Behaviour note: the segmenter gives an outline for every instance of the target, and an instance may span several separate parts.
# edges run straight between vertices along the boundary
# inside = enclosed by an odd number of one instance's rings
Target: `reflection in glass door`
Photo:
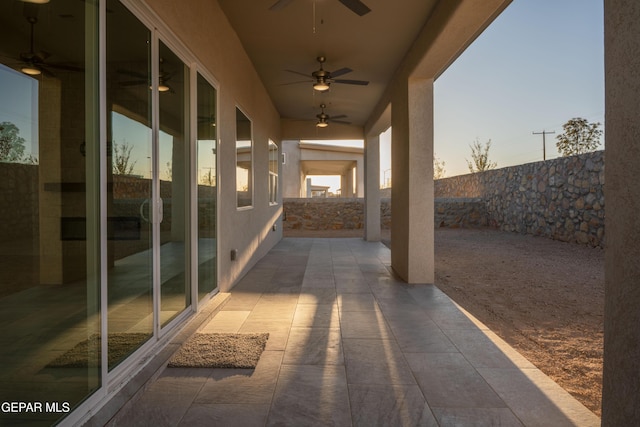
[[[212,292],[217,286],[216,228],[217,210],[217,174],[216,117],[216,92],[214,88],[201,74],[197,75],[197,160],[198,180],[197,184],[198,246],[198,295],[200,300]]]
[[[152,157],[152,116],[150,84],[151,80],[151,52],[150,48],[151,32],[117,0],[108,1],[108,8],[112,13],[107,13],[107,52],[106,56],[108,125],[107,192],[107,217],[108,225],[107,248],[108,340],[107,345],[109,369],[112,369],[152,336],[154,331],[153,300],[153,269],[152,230],[153,226],[152,181],[154,172]]]
[[[188,218],[187,204],[188,186],[188,136],[187,132],[188,114],[188,104],[186,96],[189,92],[188,81],[189,69],[164,43],[159,42],[159,69],[158,80],[159,102],[159,127],[160,133],[157,144],[159,167],[159,195],[162,205],[162,216],[160,220],[160,322],[162,327],[190,305],[190,289],[187,271],[186,241]]]
[[[99,333],[100,322],[99,241],[99,137],[97,123],[99,115],[99,87],[97,83],[98,47],[98,9],[95,1],[59,0],[49,3],[0,1],[0,370],[0,426],[53,425],[102,386]],[[16,410],[18,403],[29,407]]]

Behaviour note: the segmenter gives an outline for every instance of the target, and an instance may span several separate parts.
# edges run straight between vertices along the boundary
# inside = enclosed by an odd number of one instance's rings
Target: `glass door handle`
[[[163,199],[161,198],[159,198],[157,202],[157,219],[158,217],[157,223],[162,223],[164,214],[163,210],[164,208],[163,203]]]
[[[155,204],[155,212],[151,212],[152,214],[152,223],[161,223],[163,220],[163,201],[161,197]],[[147,197],[141,204],[139,208],[140,217],[146,222],[150,222],[148,217],[145,216],[144,211],[145,205],[149,204],[149,200]]]
[[[147,218],[144,214],[144,209],[145,205],[149,203],[149,199],[147,197],[141,204],[139,208],[140,217],[146,222],[149,222],[149,218]]]

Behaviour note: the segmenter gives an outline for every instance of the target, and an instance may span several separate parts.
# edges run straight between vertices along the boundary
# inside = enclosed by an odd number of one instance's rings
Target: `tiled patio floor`
[[[359,239],[285,238],[247,274],[233,290],[227,304],[200,330],[204,332],[270,332],[268,344],[255,370],[166,368],[136,401],[132,402],[113,419],[111,425],[258,426],[351,426],[593,426],[600,425],[599,419],[484,326],[467,314],[433,285],[406,285],[389,272],[390,251],[380,243],[369,243]]]

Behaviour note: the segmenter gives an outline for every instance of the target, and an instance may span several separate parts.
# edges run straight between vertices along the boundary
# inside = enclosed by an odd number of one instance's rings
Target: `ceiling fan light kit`
[[[327,91],[330,87],[328,83],[323,79],[314,83],[313,87],[316,91],[323,92]]]
[[[40,4],[44,4],[49,3],[50,0],[21,0],[22,2],[27,3]]]
[[[32,76],[36,76],[41,74],[41,70],[34,66],[27,65],[27,66],[22,67],[20,71],[25,74]]]
[[[171,89],[169,86],[162,82],[160,82],[160,84],[158,86],[158,91],[162,93],[163,92],[167,92],[171,90]],[[153,85],[149,85],[149,90],[153,90],[154,89]]]

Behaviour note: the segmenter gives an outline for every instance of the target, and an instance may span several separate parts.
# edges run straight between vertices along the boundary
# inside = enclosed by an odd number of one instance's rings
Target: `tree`
[[[172,163],[168,161],[167,163],[166,161],[166,169],[165,173],[167,178],[167,181],[172,181]]]
[[[565,157],[594,151],[600,143],[600,138],[603,132],[599,127],[602,123],[589,123],[586,119],[577,117],[569,120],[563,125],[564,132],[556,137],[557,141],[556,145],[560,153]]]
[[[25,139],[19,136],[19,128],[14,124],[10,122],[2,122],[0,125],[0,161],[5,162],[18,162],[25,159],[24,150],[25,150]],[[29,160],[28,156],[25,160]]]
[[[476,141],[470,147],[472,152],[471,156],[472,158],[472,162],[466,159],[469,170],[472,173],[486,171],[497,167],[497,163],[489,161],[489,152],[491,145],[491,140],[489,139],[485,145],[481,144],[477,138]]]
[[[214,186],[216,178],[215,174],[213,172],[214,167],[207,167],[208,171],[203,175],[201,176],[200,180],[200,184],[208,186]]]
[[[434,156],[434,180],[440,179],[445,177],[446,173],[445,166],[445,162]]]
[[[122,141],[124,142],[120,145],[116,143],[113,144],[113,161],[112,166],[114,175],[131,175],[133,171],[135,165],[137,161],[130,163],[131,159],[131,153],[133,146],[129,145],[126,141]]]

